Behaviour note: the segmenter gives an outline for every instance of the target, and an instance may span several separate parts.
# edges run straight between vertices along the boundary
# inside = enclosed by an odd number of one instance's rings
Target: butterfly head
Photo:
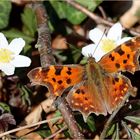
[[[90,56],[88,58],[88,62],[89,64],[94,63],[96,62],[94,57]]]

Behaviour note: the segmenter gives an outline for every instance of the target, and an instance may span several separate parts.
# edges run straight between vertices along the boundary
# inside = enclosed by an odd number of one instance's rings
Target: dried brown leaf
[[[21,130],[17,132],[16,131],[16,136],[19,137],[20,137],[24,136],[37,129],[39,127],[37,126],[38,127],[34,127],[27,129]]]
[[[2,133],[8,130],[9,123],[10,124],[15,125],[16,123],[16,122],[12,114],[8,113],[5,113],[1,115],[0,118],[0,133]]]
[[[51,112],[56,110],[55,106],[53,105],[54,99],[51,99],[49,98],[47,99],[42,102],[41,103],[42,109],[47,113]]]
[[[43,140],[43,138],[37,133],[33,132],[23,137],[23,139],[34,140]]]
[[[42,110],[43,110],[41,105],[38,105],[38,106],[34,108],[32,112],[27,116],[26,116],[25,120],[26,124],[29,124],[27,125],[39,122],[41,120],[41,116]]]
[[[138,15],[137,17],[137,12],[139,12],[140,6],[140,1],[138,0],[134,0],[132,6],[125,14],[120,17],[120,21],[121,23],[125,28],[129,28],[133,26],[133,25],[139,21],[140,21],[140,17]]]
[[[57,49],[67,49],[68,47],[66,43],[66,38],[60,35],[59,35],[55,38],[54,39],[52,42],[52,48]]]

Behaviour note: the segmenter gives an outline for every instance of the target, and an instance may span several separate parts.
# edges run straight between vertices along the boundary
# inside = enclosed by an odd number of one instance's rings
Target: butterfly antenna
[[[96,52],[97,48],[98,47],[100,43],[103,38],[104,34],[105,36],[106,30],[105,28],[104,31],[96,47],[93,53],[94,54]]]

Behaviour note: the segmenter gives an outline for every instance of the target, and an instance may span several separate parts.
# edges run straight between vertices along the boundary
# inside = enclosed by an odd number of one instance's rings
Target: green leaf
[[[11,1],[7,0],[6,1],[2,0],[0,2],[0,29],[4,29],[3,28],[7,27],[9,21],[9,17],[11,10],[11,6],[12,8],[11,3]]]
[[[42,124],[38,130],[36,131],[35,132],[39,134],[42,138],[45,138],[51,135],[51,132],[49,126],[45,124]]]
[[[29,88],[23,85],[19,85],[19,89],[21,93],[22,98],[21,96],[22,100],[22,102],[25,106],[27,103],[30,107],[31,105],[31,103],[29,95],[31,92]]]
[[[124,121],[122,121],[122,125],[123,125],[128,135],[129,139],[136,140],[140,140],[140,135],[133,131],[132,129],[128,127]]]
[[[113,140],[119,140],[119,126],[117,122],[115,131],[112,137]]]
[[[58,51],[54,51],[53,53],[56,57],[57,58],[61,61],[66,61],[67,57],[61,54],[62,53],[64,52],[61,50],[56,50]]]
[[[23,51],[23,54],[27,55],[30,50],[31,50],[32,46],[27,44],[26,46],[25,44],[25,48],[24,46],[22,53]]]
[[[140,117],[128,116],[126,116],[125,119],[135,123],[138,124],[140,124]]]
[[[45,130],[39,130],[35,132],[37,133],[43,138],[45,138],[51,135],[51,131],[49,130],[43,129]]]
[[[57,110],[55,113],[54,118],[57,117],[58,117],[62,116],[60,111]],[[51,122],[56,122],[56,120],[55,120]]]
[[[79,59],[81,56],[81,49],[78,48],[72,45],[69,45],[70,48],[72,52],[72,56],[75,64],[76,63],[77,63]]]
[[[68,4],[66,4],[64,8],[65,8],[65,11],[67,20],[73,24],[79,24],[86,19],[87,16],[85,14],[78,10]],[[87,1],[83,0],[76,0],[78,3],[82,5],[86,8],[91,11],[94,11],[99,4],[100,4],[102,0],[93,0],[95,1],[91,0],[85,0]]]
[[[88,1],[82,0],[76,0],[76,2],[78,2],[80,4],[84,6],[88,9],[94,11],[92,10],[96,10],[94,9],[103,1],[101,0],[93,0],[95,1],[91,0],[86,0]]]
[[[96,131],[95,122],[93,117],[91,116],[89,116],[87,120],[87,124],[92,132]]]
[[[140,135],[138,134],[130,128],[128,126],[128,129],[130,132],[132,139],[133,140],[140,140]]]
[[[83,58],[80,62],[81,65],[83,65],[87,64],[88,60],[88,58],[87,57],[83,57]]]
[[[25,43],[30,43],[34,41],[35,39],[34,38],[29,36],[18,30],[13,28],[14,29],[11,29],[7,31],[2,31],[6,37],[10,40],[12,40],[12,39],[21,37],[22,38],[27,42]]]
[[[131,130],[132,139],[135,140],[140,140],[140,135],[135,132],[131,129],[132,131]]]
[[[64,9],[65,11],[64,7],[65,5],[66,4],[61,1],[54,1],[56,0],[52,1],[54,0],[50,1],[50,2],[52,6],[56,11],[56,12],[60,19],[65,18],[66,17],[65,13]]]
[[[112,135],[115,130],[116,125],[114,123],[109,130],[108,129],[107,136],[108,136]]]
[[[22,21],[24,25],[23,27],[23,31],[24,33],[33,37],[34,37],[35,33],[37,30],[37,25],[36,21],[35,14],[31,8],[25,7],[24,10],[24,12],[21,16]]]
[[[51,2],[53,8],[54,8],[56,12],[59,17],[59,18],[63,19],[61,18],[66,18],[67,20],[73,24],[79,24],[88,16],[86,15],[80,11],[76,9],[68,4],[62,1],[50,1],[50,4]],[[76,0],[76,2],[80,4],[86,8],[91,11],[94,11],[98,5],[103,1],[101,0]]]
[[[0,102],[0,108],[3,109],[4,112],[11,112],[10,109],[10,108],[7,104]]]

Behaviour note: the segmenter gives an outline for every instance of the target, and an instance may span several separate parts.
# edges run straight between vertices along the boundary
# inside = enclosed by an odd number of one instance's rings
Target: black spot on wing
[[[68,67],[68,70],[71,71],[71,69],[72,68]]]
[[[63,67],[59,67],[55,69],[55,74],[57,75],[61,75],[61,70],[62,72]]]
[[[78,94],[81,92],[80,89],[77,89],[75,92]]]
[[[85,100],[87,100],[89,99],[85,97]]]
[[[126,64],[127,62],[127,60],[123,60],[123,63]]]
[[[115,84],[115,80],[113,78],[112,82],[114,86]]]
[[[125,53],[121,48],[116,52],[119,53],[120,57],[121,56]]]
[[[130,58],[130,54],[127,54],[127,58],[129,59]]]
[[[43,71],[46,75],[50,70],[50,68],[48,66],[47,68],[43,68]]]
[[[71,71],[69,71],[65,72],[69,75],[71,75]]]
[[[81,93],[84,94],[85,94],[84,90],[81,90]]]
[[[53,82],[56,82],[56,79],[54,78],[52,78]]]
[[[116,77],[115,80],[117,82],[119,82],[119,78]]]
[[[116,60],[115,59],[114,55],[113,57],[112,54],[110,54],[109,57],[111,60],[112,61]]]
[[[118,63],[115,64],[116,68],[120,68],[120,64]]]
[[[59,79],[58,84],[62,84],[63,82],[64,81],[60,80]]]
[[[69,75],[71,75],[72,72],[70,71],[73,70],[69,67],[68,66],[68,71],[66,73]]]
[[[67,84],[70,84],[71,83],[71,79],[70,78],[66,80]]]

